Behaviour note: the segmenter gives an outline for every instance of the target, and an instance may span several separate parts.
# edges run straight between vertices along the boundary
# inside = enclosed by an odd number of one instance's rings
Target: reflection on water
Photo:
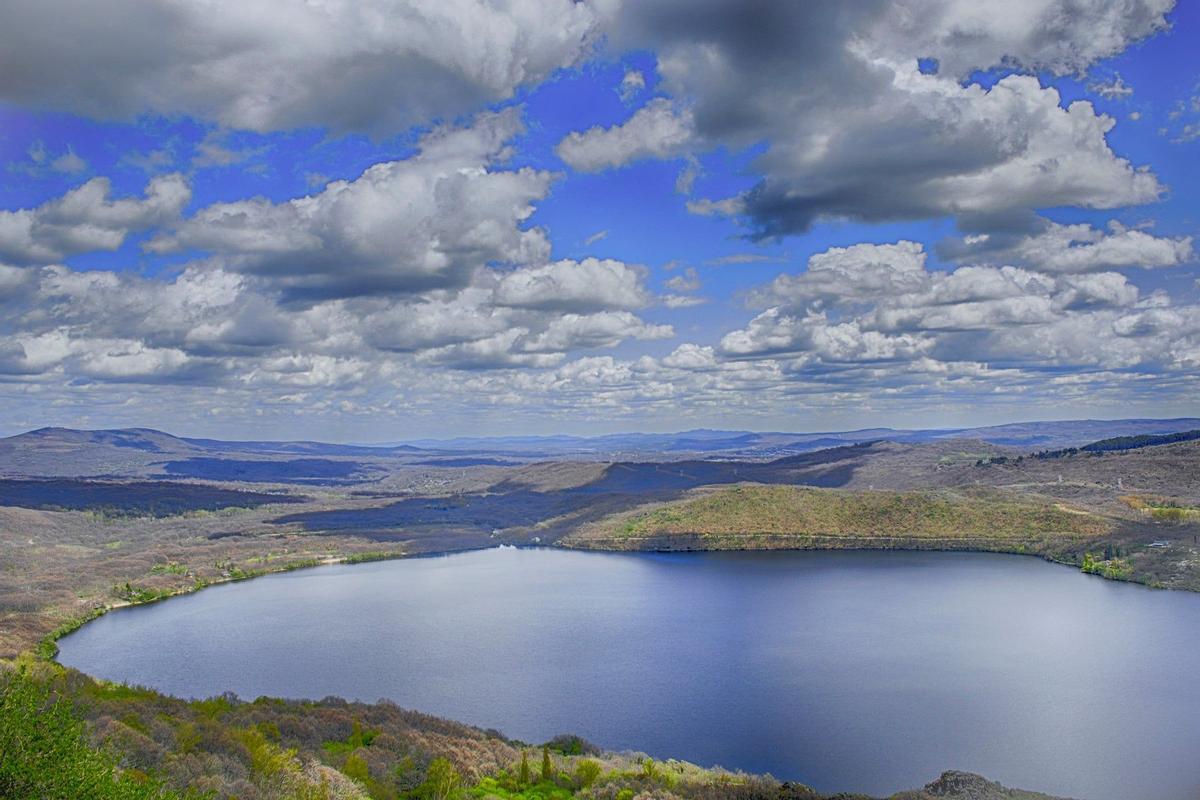
[[[308,570],[217,587],[169,602],[112,613],[62,640],[60,661],[98,676],[151,686],[180,696],[204,696],[231,690],[240,695],[393,700],[404,706],[496,729],[529,742],[572,731],[612,749],[631,749],[802,781],[823,789],[884,793],[920,786],[947,768],[974,771],[1010,785],[1097,800],[1191,798],[1200,790],[1200,595],[1155,591],[1093,578],[1031,558],[967,553],[754,553],[643,555],[498,549],[451,556]]]

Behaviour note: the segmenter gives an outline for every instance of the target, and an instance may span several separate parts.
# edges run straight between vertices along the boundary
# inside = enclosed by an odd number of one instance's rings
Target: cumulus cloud
[[[955,0],[822,4],[756,3],[751,14],[744,3],[714,0],[699,3],[675,1],[629,6],[614,24],[614,42],[656,50],[663,85],[674,101],[658,98],[621,126],[572,134],[560,144],[560,154],[577,169],[598,170],[646,157],[670,157],[725,145],[738,148],[763,143],[766,150],[752,163],[763,181],[742,196],[693,200],[692,211],[744,216],[762,238],[795,233],[823,218],[851,218],[871,221],[947,215],[972,216],[1063,204],[1106,208],[1158,199],[1162,189],[1154,176],[1115,155],[1105,139],[1114,122],[1083,101],[1063,106],[1058,93],[1027,74],[1008,75],[989,88],[965,82],[974,70],[1000,66],[1031,71],[1076,72],[1165,27],[1172,0],[1137,0],[1116,4],[1095,0],[1023,0],[1019,9]],[[936,74],[917,68],[921,57],[938,63]]]
[[[519,86],[540,81],[556,69],[572,65],[589,52],[608,4],[567,0],[512,0],[500,3],[457,0],[334,2],[280,5],[266,0],[223,0],[198,6],[161,0],[121,0],[101,6],[53,0],[15,0],[0,9],[0,96],[10,101],[104,118],[131,118],[148,110],[166,115],[185,114],[237,128],[264,131],[310,126],[387,135],[438,118],[451,118],[485,104],[509,98]]]
[[[142,197],[116,197],[101,177],[41,206],[0,212],[0,392],[8,407],[82,408],[105,396],[137,425],[157,406],[177,414],[350,415],[437,419],[495,408],[507,426],[524,413],[542,427],[557,417],[646,420],[776,413],[794,421],[813,409],[880,410],[1038,396],[1115,404],[1163,389],[1187,399],[1200,387],[1200,309],[1192,298],[1139,288],[1133,268],[1173,268],[1194,260],[1192,240],[1136,228],[1054,223],[1033,213],[1053,205],[1108,208],[1156,200],[1164,189],[1152,173],[1123,159],[1107,144],[1114,122],[1087,102],[1068,103],[1033,76],[1077,74],[1163,28],[1172,0],[888,0],[828,4],[713,0],[390,3],[277,5],[219,0],[204,11],[167,2],[120,2],[100,10],[21,0],[0,9],[0,99],[103,117],[129,118],[147,112],[200,117],[215,132],[192,153],[173,144],[122,160],[153,173],[181,164],[229,166],[248,156],[231,130],[271,131],[309,125],[381,135],[432,124],[410,157],[377,164],[342,182],[311,172],[308,197],[220,201],[181,217],[191,200],[187,181],[175,174],[153,178]],[[586,57],[603,37],[615,55],[640,47],[657,55],[653,98],[640,71],[627,70],[616,92],[633,107],[624,123],[569,133],[556,152],[575,171],[600,172],[644,158],[682,160],[677,187],[693,213],[741,218],[760,237],[788,235],[828,217],[874,221],[957,216],[961,236],[939,244],[937,269],[920,243],[903,240],[832,248],[745,295],[751,309],[742,321],[676,341],[671,312],[708,301],[690,268],[648,288],[648,270],[616,259],[551,260],[549,233],[530,223],[558,175],[510,164],[523,125],[517,108],[461,118]],[[701,155],[722,149],[747,153],[757,186],[732,196],[695,197]],[[152,276],[58,265],[76,253],[114,249],[146,230],[150,255],[171,255]],[[88,168],[71,152],[43,151],[36,169],[71,176]],[[1127,97],[1130,89],[1116,76],[1088,84],[1108,101]],[[138,392],[95,393],[91,386],[136,381]],[[761,262],[771,257],[745,252],[709,264]],[[995,69],[985,84],[972,82],[975,70]],[[100,13],[125,25],[96,25]]]
[[[594,127],[584,132],[572,132],[558,144],[556,151],[560,158],[573,168],[586,172],[595,172],[647,158],[672,158],[683,153],[693,134],[691,113],[685,109],[679,109],[669,100],[656,97],[632,115],[625,123],[607,128]]]
[[[495,292],[495,300],[498,305],[520,308],[571,312],[634,309],[644,306],[649,302],[649,297],[642,284],[644,271],[615,260],[588,258],[578,262],[569,260],[557,261],[544,266],[514,271],[501,277]]]
[[[1178,324],[1179,309],[1164,311],[1165,297],[1155,294],[1145,296],[1123,275],[1113,272],[1047,274],[1013,266],[962,266],[948,272],[927,269],[924,248],[915,242],[882,245],[862,244],[846,248],[833,248],[812,258],[805,273],[781,276],[749,295],[751,303],[768,306],[744,328],[725,334],[718,349],[720,355],[737,359],[788,356],[810,365],[896,361],[904,363],[1002,363],[1006,365],[1072,367],[1105,365],[1117,368],[1161,363],[1162,352],[1187,352],[1200,325]],[[1133,323],[1147,315],[1164,323],[1151,327]]]
[[[656,325],[647,323],[627,311],[606,311],[592,314],[565,314],[552,320],[543,332],[526,340],[522,348],[528,352],[564,353],[574,350],[612,347],[629,338],[646,340],[669,338],[675,334],[671,325]]]
[[[203,378],[217,385],[330,386],[384,380],[405,366],[448,367],[473,370],[553,366],[575,352],[615,347],[628,339],[653,340],[673,336],[672,326],[645,322],[628,309],[648,302],[643,270],[613,261],[564,262],[513,269],[481,268],[466,288],[437,290],[417,295],[334,298],[300,306],[280,304],[269,280],[233,271],[220,259],[194,263],[172,278],[147,278],[128,272],[76,271],[66,267],[0,268],[0,374],[39,380],[54,375],[91,381],[193,382]]]
[[[57,261],[74,254],[100,250],[118,250],[129,234],[173,222],[190,199],[191,193],[187,181],[178,173],[153,178],[147,186],[144,198],[111,199],[111,182],[105,177],[94,178],[56,199],[34,208],[0,212],[0,257],[19,263],[44,263]]]
[[[311,303],[326,299],[394,293],[408,293],[467,286],[474,271],[488,262],[537,263],[549,255],[549,242],[542,230],[523,226],[555,178],[551,173],[526,168],[506,170],[495,167],[508,153],[508,141],[522,129],[519,109],[480,115],[469,127],[442,127],[422,137],[417,154],[408,159],[374,164],[355,180],[331,182],[316,194],[279,203],[260,198],[216,204],[200,209],[172,230],[156,236],[147,247],[158,254],[190,249],[228,257],[233,269],[263,278],[277,288],[288,302]]]
[[[1106,232],[1085,224],[1065,225],[1042,220],[1040,228],[1031,233],[981,233],[943,242],[938,245],[939,254],[963,263],[978,264],[1006,263],[1023,265],[1040,271],[1079,273],[1125,268],[1167,268],[1180,266],[1193,260],[1195,256],[1191,237],[1161,237],[1111,221]]]
[[[1030,70],[1046,70],[1059,75],[1082,72],[1098,60],[1118,54],[1132,43],[1167,27],[1166,14],[1173,8],[1175,0],[1020,0],[1013,2],[966,0],[943,0],[931,3],[924,0],[902,0],[892,3],[876,24],[874,34],[891,48],[912,47],[937,60],[941,70],[962,77],[976,70],[1006,63]]]

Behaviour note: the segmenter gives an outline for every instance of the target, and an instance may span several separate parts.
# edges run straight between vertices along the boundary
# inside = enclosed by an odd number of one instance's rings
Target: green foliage
[[[543,782],[517,789],[507,783],[503,775],[484,777],[468,790],[468,796],[484,799],[489,798],[500,798],[500,800],[570,800],[574,796],[571,790],[552,783]]]
[[[202,715],[210,719],[217,719],[231,711],[234,703],[233,699],[228,695],[221,695],[194,701],[190,704]]]
[[[365,785],[371,778],[368,765],[362,757],[352,753],[346,759],[341,771],[349,777]]]
[[[92,609],[87,613],[70,619],[60,624],[40,641],[35,650],[35,655],[42,660],[51,660],[57,656],[58,652],[57,640],[73,632],[88,622],[97,618],[106,612],[107,608],[100,606]]]
[[[189,721],[181,721],[175,731],[175,749],[180,753],[185,755],[196,751],[201,742],[201,735],[195,724]]]
[[[119,770],[113,755],[90,746],[85,737],[83,723],[75,717],[71,706],[21,670],[0,677],[0,779],[0,798],[38,798],[42,800],[132,800],[177,798],[178,794],[165,790],[160,784],[143,773]]]
[[[369,551],[352,554],[343,558],[342,562],[346,564],[353,564],[371,562],[398,558],[402,554],[386,551]]]
[[[599,762],[593,759],[582,759],[576,764],[575,771],[575,777],[577,785],[582,789],[585,789],[593,784],[602,772],[602,768]]]
[[[555,737],[545,744],[550,750],[567,756],[573,756],[593,754],[598,754],[599,750],[581,737],[574,735],[564,734]]]
[[[425,781],[417,788],[416,795],[423,800],[451,800],[459,795],[462,781],[461,776],[456,768],[448,759],[440,757],[434,759],[427,767]]]
[[[1132,570],[1126,560],[1114,557],[1102,559],[1098,559],[1089,552],[1084,554],[1081,570],[1086,573],[1096,575],[1114,580],[1128,580]]]
[[[549,781],[553,779],[554,774],[554,770],[548,746],[544,746],[542,750],[542,761],[540,775],[542,781]]]
[[[345,755],[363,747],[369,747],[380,732],[371,730],[364,730],[358,720],[354,720],[352,724],[352,731],[349,737],[343,741],[325,741],[322,746],[329,755],[334,758]]]
[[[531,782],[531,772],[528,760],[528,751],[522,750],[520,766],[519,767],[519,775],[518,779],[521,787],[528,786]]]
[[[178,591],[172,588],[162,589],[156,589],[134,585],[127,581],[123,584],[113,585],[113,594],[119,599],[132,604],[140,604],[152,602],[176,595]]]

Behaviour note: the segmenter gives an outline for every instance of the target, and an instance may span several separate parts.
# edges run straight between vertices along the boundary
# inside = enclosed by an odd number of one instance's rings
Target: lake
[[[820,789],[887,793],[921,786],[947,768],[969,770],[1014,786],[1094,800],[1182,800],[1200,794],[1200,596],[1103,581],[1031,557],[962,553],[778,553],[618,554],[504,548],[447,556],[311,569],[215,587],[167,602],[109,613],[60,641],[60,661],[99,677],[145,685],[182,697],[208,696],[231,690],[241,696],[389,698],[399,705],[502,731],[533,743],[570,731],[611,749],[626,749],[799,780]]]

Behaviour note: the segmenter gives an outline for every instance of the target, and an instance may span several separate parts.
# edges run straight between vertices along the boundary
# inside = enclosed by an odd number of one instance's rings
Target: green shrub
[[[602,768],[599,762],[593,759],[582,759],[576,764],[575,773],[575,778],[578,785],[581,789],[589,787],[601,774]]]
[[[114,756],[89,744],[85,736],[84,727],[67,701],[53,694],[21,670],[0,677],[0,798],[37,798],[41,800],[133,800],[177,798],[178,794],[169,791],[148,775],[134,770],[119,770]]]

